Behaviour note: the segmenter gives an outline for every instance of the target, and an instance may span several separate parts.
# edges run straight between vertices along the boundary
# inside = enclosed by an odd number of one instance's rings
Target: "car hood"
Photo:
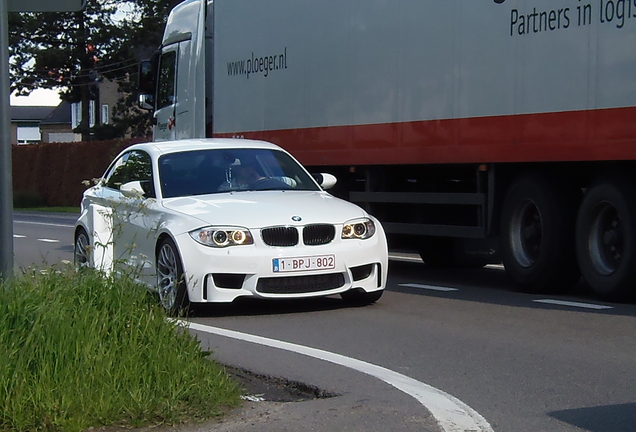
[[[353,219],[368,216],[361,208],[353,204],[334,197],[324,192],[298,191],[247,191],[239,192],[167,199],[162,203],[166,208],[201,220],[204,224],[239,226],[250,228],[259,228],[271,226],[292,225],[304,225],[320,223],[337,224]],[[295,220],[299,216],[301,220]]]

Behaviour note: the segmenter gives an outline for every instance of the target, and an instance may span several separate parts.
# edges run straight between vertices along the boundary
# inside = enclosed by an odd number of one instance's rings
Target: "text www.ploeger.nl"
[[[283,51],[279,54],[259,57],[252,53],[250,58],[246,60],[227,62],[228,76],[240,76],[244,75],[249,79],[250,74],[263,74],[266,78],[271,71],[287,69],[287,65],[286,46]]]

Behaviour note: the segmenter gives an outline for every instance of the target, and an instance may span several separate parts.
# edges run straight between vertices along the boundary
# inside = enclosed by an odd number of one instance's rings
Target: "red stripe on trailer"
[[[347,126],[323,127],[214,134],[219,137],[241,136],[273,142],[287,149],[305,165],[363,165],[516,162],[617,160],[636,160],[636,107],[595,110],[438,120]]]

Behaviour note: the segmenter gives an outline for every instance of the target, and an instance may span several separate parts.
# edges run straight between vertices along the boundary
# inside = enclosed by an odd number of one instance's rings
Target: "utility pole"
[[[11,140],[10,136],[9,83],[8,38],[8,0],[0,0],[0,282],[13,274],[13,212]]]
[[[53,12],[78,11],[84,8],[87,0],[0,0],[0,282],[13,276],[14,257],[13,252],[13,216],[12,163],[10,129],[10,101],[9,60],[8,49],[9,43],[8,12]]]

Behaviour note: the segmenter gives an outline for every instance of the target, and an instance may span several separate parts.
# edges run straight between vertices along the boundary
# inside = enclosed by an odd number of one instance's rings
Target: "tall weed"
[[[239,399],[238,387],[219,366],[205,358],[196,339],[167,320],[164,312],[146,290],[131,279],[108,277],[90,270],[78,272],[52,270],[43,274],[38,272],[23,275],[0,285],[0,419],[0,430],[15,431],[79,431],[95,426],[118,424],[132,426],[162,423],[176,423],[186,419],[207,418],[218,415],[227,407],[237,406]]]

